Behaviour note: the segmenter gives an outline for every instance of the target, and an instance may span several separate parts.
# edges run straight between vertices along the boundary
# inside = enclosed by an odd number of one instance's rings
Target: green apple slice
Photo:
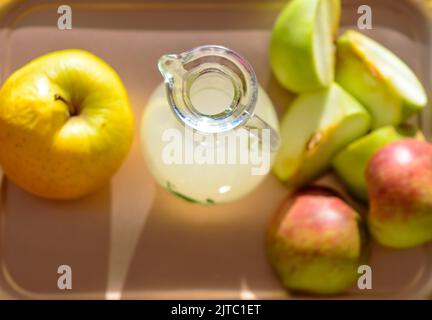
[[[313,92],[299,95],[283,117],[281,125],[281,147],[276,157],[273,169],[277,177],[291,186],[300,186],[309,182],[328,169],[335,154],[352,141],[365,134],[370,129],[370,115],[361,105],[338,85],[334,83],[328,88]]]
[[[369,134],[353,142],[337,154],[333,161],[333,166],[337,174],[344,182],[352,194],[359,199],[364,201],[368,201],[367,183],[366,185],[365,174],[367,163],[374,153],[386,145],[403,138],[414,137],[424,140],[422,133],[413,126],[402,126],[398,127],[386,126],[375,130]]]
[[[270,48],[270,61],[274,75],[285,88],[295,92],[302,92],[316,90],[330,85],[334,79],[334,71],[335,59],[333,42],[339,25],[340,15],[340,0],[293,0],[288,3],[277,19],[272,34]]]
[[[376,128],[387,125],[398,125],[427,104],[427,98],[424,88],[411,69],[395,55],[383,46],[366,36],[354,31],[348,30],[337,40],[337,54],[336,81],[368,109],[372,116],[372,127]]]

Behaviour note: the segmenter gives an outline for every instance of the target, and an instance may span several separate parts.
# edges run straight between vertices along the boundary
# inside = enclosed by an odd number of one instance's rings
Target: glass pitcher
[[[165,55],[160,58],[158,68],[165,80],[155,90],[151,96],[144,111],[141,126],[141,141],[148,166],[155,179],[164,187],[174,194],[188,201],[205,204],[212,204],[233,201],[245,195],[257,187],[269,172],[275,153],[279,147],[278,119],[271,101],[263,89],[258,85],[255,74],[250,64],[236,52],[224,47],[212,45],[199,47],[183,53]]]

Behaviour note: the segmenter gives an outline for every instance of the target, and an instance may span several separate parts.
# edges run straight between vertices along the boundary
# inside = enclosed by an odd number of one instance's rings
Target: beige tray
[[[136,135],[131,154],[111,183],[95,194],[76,201],[64,202],[39,199],[21,190],[8,180],[3,178],[1,193],[0,290],[1,298],[244,298],[289,298],[268,265],[263,244],[267,220],[288,192],[272,175],[252,194],[234,204],[205,207],[186,203],[156,186],[147,171]],[[246,57],[254,66],[260,82],[267,90],[280,115],[292,97],[277,85],[268,67],[267,46],[272,23],[284,2],[260,1],[109,1],[64,1],[73,8],[73,30],[60,32],[57,28],[57,7],[64,2],[41,0],[12,1],[2,0],[0,12],[0,68],[2,80],[29,60],[53,50],[76,47],[88,50],[100,56],[118,71],[128,89],[138,126],[142,111],[151,92],[162,81],[155,64],[161,54],[183,51],[201,44],[219,44],[235,49]],[[343,1],[343,26],[356,25],[358,5],[367,3],[373,7],[374,29],[368,33],[398,53],[417,73],[430,91],[431,58],[431,26],[425,7],[426,2],[365,0],[359,1]],[[371,262],[373,273],[373,289],[369,291],[354,290],[340,298],[426,298],[432,295],[432,246],[428,245],[409,250],[396,251],[374,246]],[[73,290],[61,292],[57,287],[57,267],[64,264],[71,265],[73,273]],[[418,120],[427,135],[431,138],[430,107]],[[329,175],[319,182],[338,186]]]

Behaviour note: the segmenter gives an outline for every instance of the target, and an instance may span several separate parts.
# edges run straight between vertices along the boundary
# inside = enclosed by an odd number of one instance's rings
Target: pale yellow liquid
[[[245,195],[256,188],[265,178],[269,170],[263,175],[253,175],[250,170],[260,166],[252,163],[243,164],[238,161],[234,164],[168,164],[164,163],[162,155],[167,143],[162,141],[162,136],[164,131],[171,128],[176,128],[183,133],[185,128],[174,115],[167,101],[165,87],[162,83],[153,93],[144,111],[141,126],[141,140],[148,167],[155,178],[161,185],[176,194],[190,201],[209,204],[233,201]],[[258,92],[258,99],[255,112],[274,129],[278,132],[278,123],[277,116],[271,101],[261,86]],[[208,91],[201,91],[199,96],[192,97],[192,100],[210,101],[208,105],[216,105],[226,103],[227,97],[223,95],[216,95],[220,101],[215,100],[215,95]],[[226,151],[226,146],[223,151],[216,140],[215,155]],[[238,152],[248,152],[248,147],[243,144],[239,147],[247,150],[238,150]],[[193,142],[195,147],[206,142]],[[271,153],[271,163],[274,157]],[[243,127],[237,130],[245,130]]]

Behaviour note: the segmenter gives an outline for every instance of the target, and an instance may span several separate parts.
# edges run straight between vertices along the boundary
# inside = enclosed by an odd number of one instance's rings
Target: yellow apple
[[[133,138],[134,122],[126,90],[116,72],[105,62],[91,53],[80,50],[64,50],[50,53],[33,60],[11,75],[0,90],[0,163],[7,177],[25,190],[42,197],[58,199],[68,199],[82,196],[99,188],[108,181],[121,165],[130,148]]]

